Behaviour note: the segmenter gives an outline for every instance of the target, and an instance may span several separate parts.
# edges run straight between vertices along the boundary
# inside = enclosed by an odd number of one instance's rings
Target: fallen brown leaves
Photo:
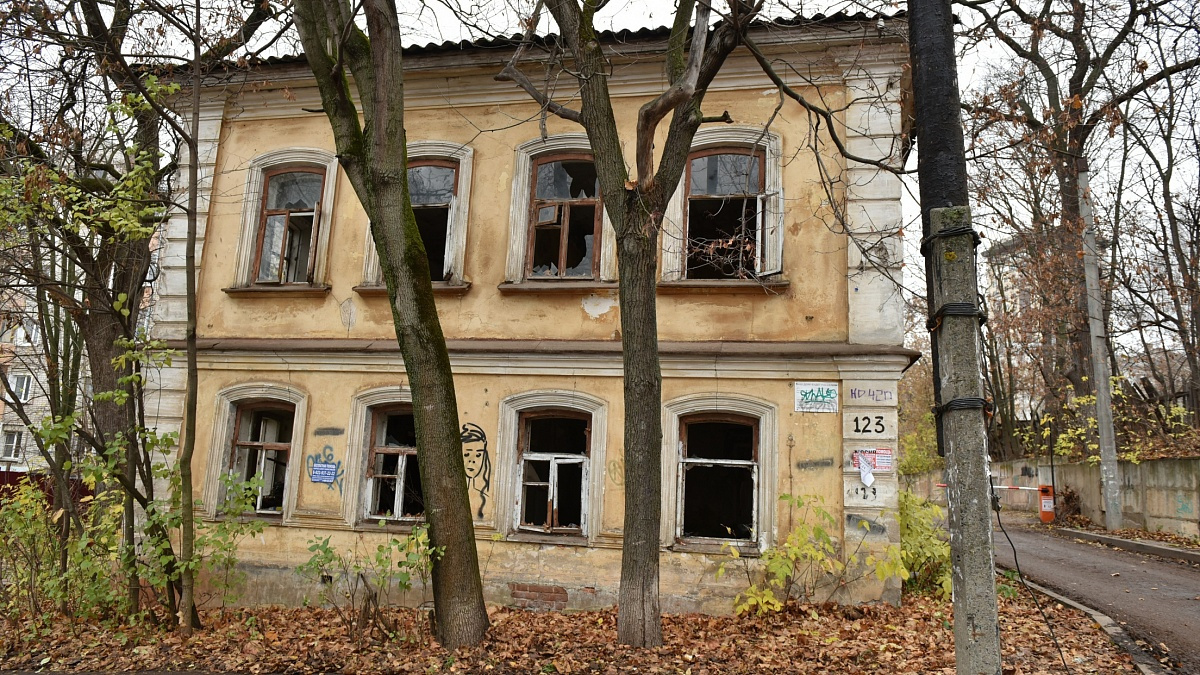
[[[664,621],[664,648],[636,649],[616,644],[615,612],[538,613],[508,608],[492,608],[490,637],[480,646],[448,652],[429,639],[423,616],[411,610],[395,610],[396,620],[409,638],[387,643],[354,645],[333,611],[319,609],[257,608],[227,613],[206,612],[207,629],[187,641],[152,625],[114,627],[62,621],[50,629],[37,629],[31,624],[5,626],[0,641],[0,670],[43,668],[58,671],[195,670],[252,673],[620,673],[624,672],[713,674],[718,673],[954,673],[952,606],[929,598],[907,596],[902,607],[811,605],[793,606],[785,613],[764,617],[718,617],[694,614],[667,616]],[[1027,596],[1017,600],[1000,599],[1005,674],[1026,675],[1064,672],[1059,655],[1040,616]],[[1131,659],[1082,613],[1042,598],[1072,673],[1134,672]]]

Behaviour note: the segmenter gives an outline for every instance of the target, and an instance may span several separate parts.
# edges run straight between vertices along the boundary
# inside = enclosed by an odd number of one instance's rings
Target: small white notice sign
[[[839,412],[839,391],[837,382],[802,382],[798,381],[794,383],[795,395],[795,412],[834,413]]]

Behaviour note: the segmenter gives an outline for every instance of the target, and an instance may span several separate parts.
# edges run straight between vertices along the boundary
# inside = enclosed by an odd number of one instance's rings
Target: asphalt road
[[[1029,579],[1108,615],[1121,624],[1134,637],[1155,646],[1156,656],[1164,654],[1159,644],[1165,645],[1175,672],[1200,675],[1200,569],[1189,564],[1104,547],[1021,527],[1017,519],[1010,523],[1006,516],[1005,527],[1016,549],[1020,569]],[[1013,550],[1001,532],[995,531],[996,562],[1006,567],[1013,567]]]

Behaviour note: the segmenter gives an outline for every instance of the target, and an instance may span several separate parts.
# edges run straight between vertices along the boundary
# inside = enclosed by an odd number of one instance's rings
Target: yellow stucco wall
[[[232,261],[237,258],[248,161],[266,152],[300,145],[334,151],[328,122],[322,114],[244,120],[232,111],[223,128],[216,166],[200,289],[200,332],[203,337],[245,337],[251,327],[257,337],[311,337],[391,339],[394,334],[386,297],[364,297],[352,289],[363,282],[367,219],[348,181],[340,171],[330,236],[327,280],[333,290],[325,297],[289,298],[227,295],[222,289],[237,285]],[[475,151],[464,275],[473,286],[462,296],[438,295],[439,313],[447,339],[612,339],[620,324],[616,305],[601,313],[584,306],[589,294],[501,294],[497,287],[504,281],[515,147],[540,135],[536,120],[513,126],[513,120],[536,118],[537,107],[527,103],[415,110],[405,113],[409,140],[439,140],[470,145]],[[659,332],[663,340],[839,341],[847,337],[845,237],[834,226],[812,153],[804,147],[810,130],[803,114],[780,115],[771,125],[783,146],[783,187],[787,199],[783,277],[791,284],[777,293],[725,294],[707,293],[659,294]],[[764,125],[778,102],[778,95],[760,89],[743,92],[716,92],[706,99],[706,111],[727,110],[742,125]],[[635,115],[644,98],[617,99],[619,128],[628,145],[632,144]],[[579,132],[579,126],[554,118],[547,120],[548,133]],[[357,318],[350,328],[342,322],[342,304],[351,301]],[[834,105],[841,98],[840,89],[822,92]],[[840,158],[825,156],[828,167],[840,166]]]

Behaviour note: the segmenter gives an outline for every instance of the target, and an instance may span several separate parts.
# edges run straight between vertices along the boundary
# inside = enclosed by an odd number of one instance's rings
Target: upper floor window
[[[424,517],[424,501],[417,458],[415,424],[411,409],[406,406],[399,408],[381,408],[372,410],[371,432],[368,455],[365,517],[374,520],[389,520],[409,523],[421,521]]]
[[[32,389],[32,376],[28,373],[10,373],[8,378],[13,397],[18,402],[25,403],[30,400]]]
[[[288,291],[304,290],[297,286],[324,288],[327,278],[327,254],[339,168],[336,156],[324,150],[305,148],[282,148],[259,155],[248,162],[243,203],[242,225],[237,258],[233,263],[234,277],[231,289],[262,289],[289,287]]]
[[[757,531],[758,475],[759,445],[757,419],[739,415],[699,413],[680,418],[680,448],[678,490],[681,497],[678,518],[678,535],[686,540],[690,538],[755,540]]]
[[[520,417],[519,458],[519,485],[517,499],[517,530],[558,534],[586,534],[591,415],[573,410],[553,409],[523,412]]]
[[[614,282],[617,277],[615,233],[604,210],[589,141],[584,133],[569,133],[536,138],[520,144],[516,149],[512,177],[512,199],[509,211],[509,239],[503,288],[531,281],[530,288],[553,286],[560,290],[577,286],[587,288],[590,282]],[[561,285],[562,281],[583,283]]]
[[[22,453],[23,431],[19,430],[5,430],[3,434],[3,444],[0,448],[0,461],[12,461],[19,460]]]
[[[599,271],[602,213],[597,176],[591,157],[586,155],[561,155],[537,159],[534,164],[527,266],[526,275],[531,279],[597,279]]]
[[[325,176],[324,171],[317,169],[286,169],[267,172],[259,230],[254,282],[260,284],[311,283],[315,272],[316,237],[320,227],[319,211]]]
[[[470,147],[443,141],[416,140],[407,144],[408,166],[407,174],[412,208],[427,256],[432,280],[454,286],[466,285],[463,276],[473,153]],[[384,282],[374,242],[369,227],[366,234],[363,285],[368,288],[382,286]]]
[[[680,186],[668,207],[664,219],[662,277],[664,281],[756,279],[782,272],[783,226],[782,170],[779,137],[758,127],[701,129],[697,133]]]
[[[757,260],[763,220],[763,153],[758,150],[717,149],[693,153],[688,162],[686,183],[688,191],[686,210],[687,239],[685,272],[688,279],[730,279],[751,278],[758,273]]]
[[[237,406],[234,438],[229,457],[228,470],[237,481],[249,481],[254,478],[260,479],[262,483],[255,493],[255,510],[261,514],[279,514],[283,511],[295,410],[291,405],[279,403],[241,405]]]

